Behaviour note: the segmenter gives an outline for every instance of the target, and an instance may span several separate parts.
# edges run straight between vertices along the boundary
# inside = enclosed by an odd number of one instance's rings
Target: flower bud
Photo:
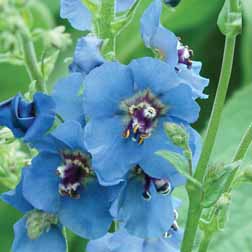
[[[188,140],[188,136],[186,131],[183,126],[173,123],[165,123],[164,125],[165,131],[167,135],[172,141],[174,144],[182,148],[184,148],[187,146]]]
[[[32,240],[34,240],[40,237],[44,232],[48,232],[52,224],[53,225],[57,225],[58,223],[58,219],[55,215],[46,213],[38,210],[34,210],[28,214],[26,225],[28,237]]]
[[[71,34],[65,33],[65,27],[63,26],[58,26],[52,30],[48,31],[46,35],[46,42],[50,45],[58,49],[64,49],[72,43],[70,35]]]

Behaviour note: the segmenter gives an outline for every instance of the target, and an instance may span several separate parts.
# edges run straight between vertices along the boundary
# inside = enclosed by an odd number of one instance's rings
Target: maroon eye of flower
[[[142,144],[146,138],[150,137],[153,130],[154,129],[158,119],[161,116],[165,113],[166,107],[160,102],[158,98],[153,95],[149,90],[143,91],[145,92],[140,92],[133,97],[128,99],[122,103],[121,108],[125,113],[127,118],[126,117],[127,124],[126,128],[123,133],[123,137],[128,138],[131,136],[131,140],[139,142],[137,143]]]
[[[158,194],[167,195],[172,191],[171,183],[167,180],[163,179],[159,179],[153,178],[149,176],[145,173],[144,172],[138,164],[133,170],[133,172],[136,176],[140,176],[143,177],[144,181],[144,186],[142,195],[145,200],[151,200],[151,193],[150,191],[151,183],[153,183]]]
[[[179,63],[181,64],[185,64],[190,69],[192,66],[192,62],[191,58],[193,55],[193,50],[191,50],[188,46],[184,46],[179,40],[177,48],[178,49],[178,53]]]
[[[75,152],[71,153],[66,151],[62,153],[63,163],[63,165],[57,168],[57,175],[58,175],[60,179],[59,190],[60,195],[78,199],[81,196],[78,192],[78,190],[84,181],[84,179],[90,175],[91,175],[90,161],[90,157],[86,154],[84,154],[80,152]]]

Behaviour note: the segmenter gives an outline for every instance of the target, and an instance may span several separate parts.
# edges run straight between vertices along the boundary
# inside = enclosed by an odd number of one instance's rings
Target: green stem
[[[226,39],[222,66],[219,83],[211,116],[206,136],[203,147],[201,156],[194,176],[199,182],[203,182],[203,181],[214,145],[216,139],[217,133],[219,126],[222,112],[224,105],[227,92],[230,80],[232,70],[233,62],[236,40],[236,36],[227,36]],[[182,245],[182,252],[191,252],[192,250],[202,210],[201,203],[202,194],[193,188],[188,190],[190,200],[187,223],[185,231],[184,239]]]
[[[240,160],[244,159],[245,156],[252,141],[252,122],[246,131],[241,141],[237,150],[233,159],[234,162]]]
[[[36,82],[36,89],[43,92],[47,93],[47,89],[46,86],[45,81],[39,68],[39,67],[36,54],[34,45],[31,37],[29,32],[26,27],[19,27],[19,32],[22,44],[23,51],[24,55],[25,65],[28,73],[32,82],[34,79]]]
[[[101,3],[100,10],[98,15],[96,18],[95,23],[97,36],[104,40],[103,51],[104,56],[108,58],[109,59],[113,59],[115,58],[116,42],[115,35],[112,30],[112,22],[114,21],[115,17],[115,0],[102,0]]]
[[[208,249],[212,238],[212,235],[206,234],[205,233],[200,243],[199,249],[198,252],[207,252]]]

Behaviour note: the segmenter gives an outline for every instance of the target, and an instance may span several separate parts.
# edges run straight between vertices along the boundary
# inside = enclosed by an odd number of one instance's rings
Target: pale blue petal
[[[109,201],[109,195],[106,187],[100,186],[97,180],[91,180],[85,184],[84,188],[81,189],[80,194],[80,199],[73,199],[68,197],[62,198],[62,206],[59,212],[59,217],[62,224],[68,228],[73,232],[78,235],[85,238],[92,239],[96,239],[105,235],[107,232],[112,222],[112,217],[109,212],[109,209],[111,204]]]
[[[0,199],[4,201],[5,203],[9,204],[21,212],[25,213],[25,212],[29,211],[33,208],[29,202],[23,197],[22,187],[24,174],[25,174],[28,168],[26,168],[26,167],[22,169],[22,175],[21,180],[15,189],[5,193],[4,192],[1,196],[0,194]]]
[[[182,79],[186,81],[192,89],[193,93],[193,98],[195,99],[199,98],[203,99],[207,99],[208,97],[209,96],[203,93],[203,92],[206,86],[207,87],[209,83],[209,79],[203,77],[199,75],[199,72],[201,68],[201,64],[196,63],[196,66],[194,66],[195,62],[193,62],[192,69],[188,69],[188,67],[187,66],[183,64],[179,64],[178,67],[179,71],[178,72],[178,76]]]
[[[166,63],[160,60],[147,57],[139,59],[133,60],[129,65],[133,73],[134,77],[135,85],[136,90],[143,90],[150,89],[156,96],[161,95],[171,89],[175,87],[181,83],[180,79],[177,75],[174,69]]]
[[[86,7],[81,1],[82,0],[61,0],[61,5],[60,14],[61,18],[65,18],[68,19],[71,24],[75,29],[80,30],[90,30],[92,25],[92,16],[88,9]]]
[[[166,104],[168,109],[167,113],[168,115],[190,123],[191,123],[195,122],[198,118],[199,116],[200,108],[193,98],[192,92],[191,88],[187,85],[186,84],[182,84],[165,93],[161,98],[161,99],[165,105]]]
[[[130,71],[128,67],[116,62],[109,62],[111,63],[106,63],[99,67],[95,69],[87,76],[85,80],[84,103],[84,107],[85,115],[91,118],[109,117],[121,112],[120,111],[120,106],[122,101],[129,97],[133,94],[133,80]]]
[[[137,1],[135,0],[116,0],[116,12],[122,12],[127,10]]]
[[[60,157],[56,154],[51,153],[47,152],[43,152],[33,159],[31,166],[26,173],[24,177],[23,186],[23,193],[25,198],[37,209],[46,211],[51,212],[55,212],[59,209],[60,203],[60,196],[58,192],[59,180],[58,176],[56,174],[56,169],[61,165],[61,161]]]
[[[164,234],[167,230],[167,227],[169,227],[173,224],[174,218],[173,208],[172,203],[172,198],[168,195],[159,195],[152,184],[150,192],[152,196],[151,200],[148,201],[143,198],[142,194],[144,190],[144,181],[138,178],[133,178],[128,181],[128,183],[122,191],[120,196],[119,211],[119,215],[120,219],[125,225],[125,227],[130,234],[138,236],[144,238],[157,238]]]
[[[142,158],[139,164],[146,173],[150,176],[156,178],[164,179],[168,179],[171,183],[173,187],[184,183],[185,179],[176,169],[173,165],[172,165],[166,160],[160,156],[155,153],[161,150],[166,150],[182,154],[182,150],[178,147],[171,143],[171,142],[167,137],[165,133],[163,127],[163,123],[167,120],[163,119],[159,123],[157,127],[153,132],[150,138],[146,139],[142,146],[143,148],[143,153]]]
[[[58,81],[55,86],[52,93],[52,96],[56,104],[56,112],[65,120],[75,120],[79,121],[82,125],[84,125],[85,119],[83,110],[82,109],[81,110],[83,101],[81,96],[77,93],[83,88],[83,75],[79,73],[73,73],[68,76]]]
[[[116,116],[110,119],[102,120],[90,120],[87,124],[85,128],[85,142],[87,149],[92,155],[92,159],[93,167],[96,172],[100,182],[105,185],[109,185],[119,183],[130,169],[133,168],[141,156],[140,152],[141,146],[130,140],[122,137],[124,129],[123,121],[121,116]]]
[[[78,122],[74,121],[66,121],[57,127],[51,134],[58,142],[62,144],[61,150],[67,149],[83,151],[85,152],[86,150],[84,146],[84,131],[80,124]]]
[[[79,72],[85,75],[87,74],[96,67],[102,65],[105,61],[100,51],[102,46],[102,40],[99,39],[93,36],[87,36],[80,38],[77,42],[77,43],[74,55],[73,63],[69,66],[70,71],[73,72]]]

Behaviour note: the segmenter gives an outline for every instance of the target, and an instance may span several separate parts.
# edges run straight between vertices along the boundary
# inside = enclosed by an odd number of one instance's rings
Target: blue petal
[[[75,50],[73,63],[69,66],[70,71],[73,72],[80,72],[85,75],[87,74],[96,67],[100,66],[101,65],[105,62],[105,60],[101,54],[100,50],[102,45],[102,40],[95,38],[97,37],[91,36],[81,37],[77,42],[76,48]]]
[[[134,60],[129,65],[132,70],[134,77],[136,88],[138,90],[142,90],[149,89],[154,92],[154,95],[161,95],[169,90],[174,87],[175,87],[181,83],[180,79],[177,75],[174,69],[166,63],[156,59],[147,57]]]
[[[61,162],[60,157],[56,154],[51,153],[47,152],[41,152],[37,157],[33,159],[31,167],[29,168],[24,177],[23,188],[23,193],[25,198],[37,209],[46,211],[51,212],[55,212],[59,209],[60,201],[60,196],[58,192],[59,180],[56,174],[56,169],[60,166]]]
[[[122,12],[127,10],[137,1],[135,0],[116,0],[116,12]]]
[[[12,251],[15,252],[35,252],[33,251],[40,252],[66,252],[66,242],[61,230],[56,226],[52,226],[48,232],[44,232],[40,237],[35,240],[30,240],[27,234],[26,223],[26,218],[24,217],[14,225],[15,239],[12,247]]]
[[[162,4],[160,0],[154,0],[150,5],[145,11],[141,19],[141,31],[142,37],[147,47],[152,47],[151,42],[151,41],[157,30],[160,24],[160,18],[162,10]]]
[[[188,69],[186,65],[182,64],[179,64],[178,67],[179,71],[178,72],[178,76],[182,79],[186,81],[186,83],[190,83],[189,84],[192,89],[193,93],[193,98],[195,99],[199,98],[203,99],[207,99],[209,95],[205,95],[203,92],[206,86],[207,87],[209,83],[209,79],[203,77],[199,75],[199,72],[201,68],[201,63],[199,62],[193,62],[192,69]]]
[[[148,239],[150,240],[145,240],[143,247],[143,251],[146,252],[151,252],[155,251],[162,252],[179,252],[179,249],[176,249],[171,246],[163,239]]]
[[[184,183],[186,178],[179,174],[175,167],[166,160],[155,153],[158,151],[163,150],[167,150],[178,153],[182,154],[182,149],[172,144],[170,140],[167,137],[165,133],[163,128],[163,124],[165,121],[163,118],[159,123],[150,138],[146,139],[142,146],[143,148],[143,153],[142,158],[139,164],[146,173],[150,176],[156,178],[164,179],[168,179],[171,183],[173,187]]]
[[[177,45],[178,41],[176,35],[167,29],[161,26],[160,22],[160,18],[162,10],[162,4],[160,0],[155,0],[147,9],[144,13],[141,19],[141,31],[142,37],[146,46],[154,49],[158,49],[160,53],[164,58],[164,60],[168,63],[174,68],[178,61]]]
[[[52,91],[52,96],[56,104],[56,112],[65,120],[78,120],[83,126],[85,121],[84,114],[84,113],[82,109],[81,110],[83,101],[81,96],[77,94],[83,86],[83,78],[82,74],[78,73],[73,73],[68,76],[58,81],[54,88],[53,93]]]
[[[84,103],[84,110],[87,117],[94,118],[108,117],[112,116],[120,111],[120,104],[123,100],[127,98],[133,94],[133,82],[130,70],[125,66],[116,62],[111,63],[106,63],[99,67],[95,69],[87,76],[85,80]]]
[[[1,103],[0,104],[0,125],[8,127],[13,133],[15,137],[19,138],[24,136],[27,130],[28,129],[26,128],[31,126],[34,120],[35,119],[30,117],[26,119],[28,120],[20,120],[19,115],[24,109],[26,112],[25,105],[27,104],[22,101],[21,95],[18,95],[14,97],[9,99],[8,100]],[[21,105],[23,109],[21,111],[17,108],[17,104],[20,102]]]
[[[168,115],[185,121],[189,123],[191,123],[195,122],[198,118],[200,110],[200,108],[193,98],[192,92],[191,88],[188,85],[182,84],[165,93],[161,98],[161,99],[168,107]]]
[[[94,240],[90,240],[87,245],[86,250],[88,252],[107,252],[109,251],[110,243],[110,238],[114,235],[110,233],[107,233],[104,237]]]
[[[22,169],[22,175],[21,180],[15,189],[11,191],[4,193],[1,196],[0,194],[0,199],[9,204],[21,212],[25,213],[26,212],[32,210],[33,207],[31,205],[23,196],[22,187],[24,174],[26,173],[28,168],[26,168],[26,167]]]
[[[141,146],[130,140],[122,138],[122,134],[124,130],[123,119],[121,116],[116,116],[110,119],[102,120],[90,120],[85,128],[85,142],[87,149],[92,155],[92,159],[93,167],[97,174],[100,182],[105,185],[109,185],[118,183],[123,180],[123,178],[128,171],[136,164],[139,159],[140,155],[139,151],[140,151]]]
[[[55,116],[55,104],[52,98],[52,97],[49,96],[39,92],[34,95],[34,103],[36,115],[35,114],[35,119],[33,123],[29,129],[24,137],[24,141],[33,141],[40,138],[41,137],[51,128],[54,122]]]
[[[140,238],[130,235],[124,228],[120,228],[118,231],[112,234],[108,233],[103,237],[97,240],[90,241],[87,246],[87,252],[129,252],[127,251],[134,252],[145,252],[142,250],[143,242],[144,240]]]
[[[152,198],[148,201],[143,199],[142,195],[144,188],[144,182],[137,178],[131,178],[125,187],[120,196],[119,205],[119,215],[120,219],[125,225],[125,227],[130,234],[138,236],[144,238],[157,238],[163,235],[167,231],[167,227],[169,227],[173,224],[174,218],[173,208],[172,203],[171,197],[168,195],[164,196],[157,193],[156,192],[152,184],[151,189]]]
[[[61,143],[61,150],[67,149],[83,151],[86,152],[86,150],[84,146],[84,131],[79,123],[75,121],[68,121],[58,126],[55,130],[51,132],[52,137],[53,137],[57,140],[60,145]]]
[[[92,16],[88,9],[86,7],[81,1],[82,0],[61,0],[61,5],[60,14],[61,18],[65,18],[68,19],[71,24],[75,29],[80,30],[90,30],[92,25]]]
[[[80,199],[72,199],[68,197],[62,199],[62,206],[59,212],[59,217],[62,224],[78,235],[90,239],[95,239],[105,235],[109,228],[112,222],[112,217],[109,212],[110,205],[108,192],[106,188],[99,185],[98,180],[90,180],[84,187],[80,192]]]

